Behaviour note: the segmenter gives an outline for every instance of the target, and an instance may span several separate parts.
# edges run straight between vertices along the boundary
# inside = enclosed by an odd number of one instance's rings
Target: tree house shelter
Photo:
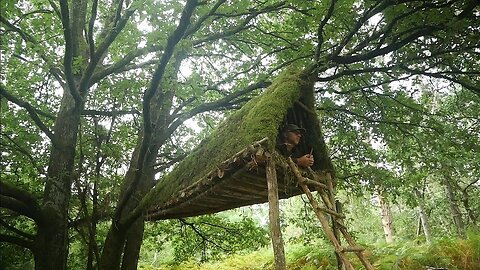
[[[147,214],[148,220],[156,220],[188,217],[219,212],[226,210],[259,203],[269,202],[270,210],[270,224],[276,269],[286,269],[278,216],[278,199],[304,194],[309,198],[326,234],[335,247],[339,261],[348,269],[353,269],[344,253],[348,251],[355,252],[367,269],[373,269],[363,255],[363,249],[357,247],[341,222],[343,216],[336,211],[332,180],[334,169],[325,144],[315,109],[313,80],[301,70],[289,68],[278,76],[264,93],[246,103],[242,108],[231,115],[206,139],[155,186],[145,199],[152,205]],[[279,132],[286,123],[295,124],[306,129],[300,146],[305,153],[313,152],[316,161],[309,170],[299,170],[290,158],[283,157],[274,148],[279,141]],[[311,193],[312,189],[318,191],[326,207],[320,207]],[[339,232],[343,233],[350,246],[345,248],[340,246]],[[325,214],[330,216],[336,229],[329,226]]]

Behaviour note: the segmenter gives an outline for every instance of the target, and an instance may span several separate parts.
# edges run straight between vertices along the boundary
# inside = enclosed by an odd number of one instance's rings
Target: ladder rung
[[[338,218],[343,218],[341,219],[345,218],[345,216],[329,209],[321,207],[317,207],[317,209],[321,211],[329,214],[332,215],[336,216]]]
[[[349,246],[347,247],[342,247],[341,253],[342,252],[361,252],[365,250],[366,249],[360,246]]]
[[[327,186],[326,185],[316,181],[309,179],[305,177],[303,177],[304,183],[307,185],[311,186],[315,186],[325,189],[327,189]]]

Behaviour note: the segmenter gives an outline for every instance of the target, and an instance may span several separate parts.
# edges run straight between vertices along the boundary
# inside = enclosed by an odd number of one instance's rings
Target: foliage
[[[140,247],[122,253],[125,242],[141,242],[143,233],[142,216],[151,205],[138,203],[146,196],[153,197],[159,193],[151,191],[201,140],[214,130],[224,116],[231,115],[251,99],[261,94],[272,78],[288,65],[300,67],[317,82],[315,101],[337,170],[337,188],[354,192],[358,199],[342,198],[357,205],[345,213],[355,214],[368,207],[369,221],[375,220],[370,201],[380,189],[385,191],[387,200],[398,206],[396,212],[400,224],[399,239],[412,239],[418,204],[423,201],[435,235],[454,235],[460,228],[478,225],[480,204],[478,182],[480,159],[478,42],[480,22],[477,1],[460,0],[418,1],[315,1],[184,1],[55,1],[2,1],[0,33],[1,73],[0,188],[0,239],[7,258],[1,260],[2,267],[14,267],[16,255],[28,250],[35,256],[38,269],[65,269],[67,265],[84,269],[135,268],[136,262],[115,263],[125,258],[137,258]],[[370,229],[379,236],[378,219],[367,226],[355,228],[360,238]],[[240,131],[248,145],[264,131],[244,129]],[[268,90],[265,95],[281,108],[294,98],[271,97]],[[269,127],[268,134],[274,134],[278,125],[253,122],[245,126]],[[245,142],[223,145],[225,153],[244,146]],[[187,119],[198,121],[199,131],[185,125]],[[248,113],[251,105],[245,105],[246,120],[259,120]],[[316,225],[312,221],[302,228],[307,232],[313,231]],[[301,216],[288,216],[287,220],[299,223]],[[16,264],[32,265],[29,256]],[[274,111],[270,103],[265,103],[261,110]],[[296,82],[286,80],[281,85],[287,88]],[[279,115],[263,120],[277,122]],[[310,241],[306,234],[295,239]],[[213,141],[222,137],[213,131]],[[178,241],[179,246],[191,244]]]
[[[150,225],[144,240],[146,243],[141,254],[149,254],[148,257],[157,257],[157,251],[172,250],[171,254],[163,254],[160,262],[174,264],[190,260],[199,261],[206,261],[215,260],[226,255],[235,253],[240,251],[245,252],[251,251],[257,249],[266,245],[268,233],[265,228],[259,227],[250,216],[242,214],[232,220],[234,212],[230,213],[226,212],[221,215],[208,215],[192,218],[159,222]]]
[[[480,256],[478,247],[480,243],[479,234],[472,231],[467,239],[441,239],[430,245],[420,244],[414,241],[408,241],[400,242],[394,245],[390,245],[379,243],[369,246],[371,253],[368,257],[372,262],[376,269],[390,269],[407,270],[422,269],[428,267],[453,269],[456,270],[475,270],[479,269]],[[195,269],[199,270],[216,269],[249,269],[254,270],[269,269],[273,269],[273,259],[270,251],[264,249],[244,254],[239,254],[230,256],[218,262],[200,264],[192,262],[187,262],[177,266],[145,267],[140,269],[151,270],[157,269],[168,270]],[[288,269],[308,270],[313,269],[337,269],[336,260],[333,251],[331,247],[325,247],[326,243],[316,243],[308,245],[299,244],[287,245],[287,263]],[[352,258],[354,262],[354,267],[360,267],[360,263]]]
[[[479,269],[478,263],[480,259],[478,249],[480,239],[478,233],[470,232],[468,239],[440,239],[430,246],[426,245],[419,245],[414,242],[406,242],[397,244],[393,246],[385,246],[376,248],[374,254],[376,258],[376,265],[380,267],[379,269],[417,269],[428,266],[430,267],[439,268],[470,270]]]
[[[5,270],[13,270],[34,269],[34,262],[30,251],[27,250],[20,247],[15,246],[13,247],[5,243],[1,243],[0,248],[3,252],[0,252],[0,261],[3,263],[0,265],[0,269]]]

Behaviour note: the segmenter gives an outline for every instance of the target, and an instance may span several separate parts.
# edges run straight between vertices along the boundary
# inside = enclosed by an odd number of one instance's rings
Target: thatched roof
[[[275,152],[275,147],[279,130],[286,122],[294,123],[307,129],[303,147],[313,149],[315,159],[314,170],[332,170],[332,165],[326,149],[314,109],[313,83],[301,71],[291,68],[281,74],[262,95],[251,100],[224,122],[186,158],[158,183],[145,199],[152,205],[148,214],[151,219],[163,219],[185,217],[217,212],[242,206],[268,201],[264,165],[257,160],[262,160],[265,153],[271,153],[275,159],[282,160]],[[279,196],[284,199],[301,193],[294,182],[289,180],[289,173],[285,166],[279,161],[277,168],[279,187]]]

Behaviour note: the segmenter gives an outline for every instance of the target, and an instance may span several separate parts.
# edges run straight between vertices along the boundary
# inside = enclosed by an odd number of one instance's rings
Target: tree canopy
[[[38,1],[2,1],[0,21],[1,45],[1,119],[0,142],[2,148],[0,164],[1,245],[13,250],[14,245],[30,251],[37,269],[66,269],[77,251],[69,249],[71,242],[82,243],[85,259],[80,269],[136,269],[146,221],[143,215],[146,205],[139,203],[155,185],[229,114],[263,91],[281,70],[292,64],[315,80],[315,102],[342,188],[353,192],[386,190],[391,200],[400,199],[418,204],[417,189],[422,197],[440,187],[445,187],[445,203],[450,204],[455,226],[461,232],[467,224],[478,221],[478,199],[478,178],[480,73],[479,66],[479,6],[477,0],[395,1],[386,0],[276,1],[225,1],[82,0]],[[185,123],[197,123],[199,131]],[[456,196],[462,196],[462,205],[458,205]]]

